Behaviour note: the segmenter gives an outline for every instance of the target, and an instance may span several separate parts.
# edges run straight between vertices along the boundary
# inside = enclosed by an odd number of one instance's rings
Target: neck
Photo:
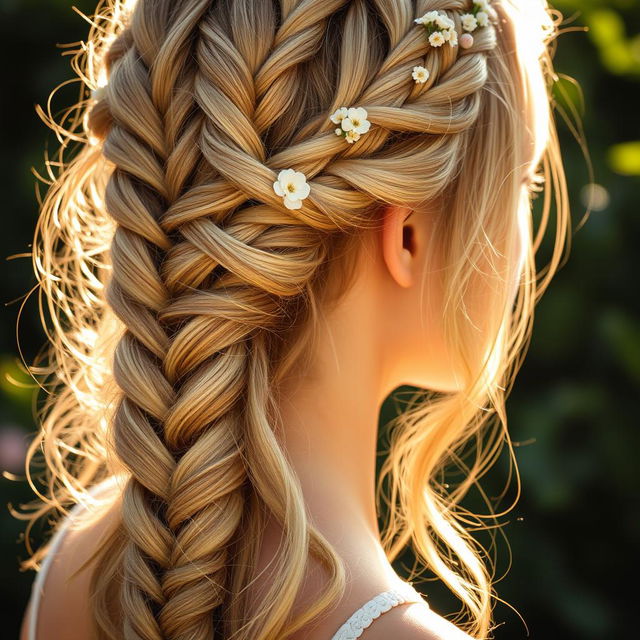
[[[370,534],[379,537],[375,504],[375,470],[379,404],[376,380],[372,379],[373,363],[370,355],[362,359],[354,359],[334,364],[339,370],[330,375],[297,381],[296,387],[280,404],[284,449],[299,479],[313,522],[323,530],[342,529],[347,522],[359,529],[366,528]]]
[[[353,578],[360,570],[365,578],[387,582],[393,575],[380,541],[375,499],[377,437],[380,407],[385,398],[393,388],[384,365],[386,361],[385,341],[377,338],[381,332],[370,289],[366,296],[359,295],[360,288],[355,287],[337,309],[325,317],[307,373],[288,380],[278,393],[283,447],[298,477],[312,522],[344,558]]]

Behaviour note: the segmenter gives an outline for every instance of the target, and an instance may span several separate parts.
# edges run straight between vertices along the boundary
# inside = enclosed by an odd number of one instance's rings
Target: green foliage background
[[[522,480],[522,493],[515,508],[501,520],[508,544],[498,535],[498,577],[507,574],[497,585],[499,596],[517,610],[498,602],[496,638],[595,639],[633,636],[632,571],[640,537],[637,410],[640,375],[640,333],[638,295],[640,160],[640,6],[636,0],[559,0],[553,5],[564,13],[567,32],[560,36],[555,62],[561,78],[555,92],[561,106],[567,108],[567,95],[579,108],[594,169],[596,187],[587,188],[589,177],[582,151],[562,118],[558,118],[571,195],[574,229],[582,218],[590,192],[595,210],[574,235],[570,258],[537,308],[532,344],[508,402],[509,423]],[[0,458],[7,458],[19,432],[26,438],[33,430],[33,386],[20,370],[16,339],[16,320],[25,295],[36,284],[29,257],[8,258],[29,252],[37,211],[32,167],[43,174],[45,141],[53,153],[57,143],[34,113],[35,103],[45,106],[50,90],[73,74],[55,45],[84,39],[88,24],[71,9],[71,0],[0,0],[0,58],[3,62],[0,92],[0,178],[2,182],[3,232],[0,236],[0,253],[3,257],[0,351]],[[19,504],[32,497],[25,483],[0,477],[0,616],[4,637],[16,637],[34,574],[18,572],[18,559],[26,556],[19,538],[24,525],[9,514],[6,503]],[[38,318],[36,295],[27,298],[20,322],[20,345],[28,363],[45,339]],[[443,587],[431,582],[422,585],[437,612],[455,614],[458,605]],[[489,496],[501,494],[506,479],[507,455],[482,482]],[[52,111],[58,112],[77,96],[77,84],[61,90]],[[96,5],[88,0],[76,0],[75,7],[88,14]],[[470,495],[470,507],[487,511],[479,498]],[[391,417],[392,401],[386,403],[382,421]],[[508,506],[514,496],[509,494],[497,506]]]

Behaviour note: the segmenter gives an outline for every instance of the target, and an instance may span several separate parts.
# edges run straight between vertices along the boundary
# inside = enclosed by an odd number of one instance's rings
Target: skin
[[[308,375],[286,381],[280,390],[283,445],[299,478],[312,521],[345,561],[348,583],[346,595],[328,614],[293,636],[292,640],[327,640],[356,609],[373,596],[396,585],[397,576],[382,550],[375,508],[375,470],[378,418],[382,402],[393,389],[405,383],[444,391],[456,389],[456,372],[445,349],[441,328],[442,292],[435,274],[440,267],[437,256],[431,264],[432,273],[426,273],[427,244],[433,236],[431,215],[389,205],[384,211],[382,229],[368,232],[367,250],[363,251],[356,281],[337,306],[327,314]],[[47,628],[47,640],[85,640],[91,637],[87,597],[89,572],[69,577],[94,548],[95,542],[116,521],[116,505],[88,526],[66,536],[47,577],[40,612],[39,629]],[[395,640],[462,640],[470,637],[422,603],[397,606],[373,623],[362,636],[365,640],[387,639],[392,632]],[[267,527],[251,593],[256,599],[269,582],[267,565],[282,532],[273,521]],[[323,587],[323,572],[311,559],[305,584],[293,612],[315,599]],[[26,615],[21,640],[27,640]]]
[[[429,265],[426,250],[432,235],[433,220],[429,214],[389,205],[384,212],[382,229],[368,232],[367,251],[363,252],[356,281],[334,309],[327,313],[308,374],[290,379],[279,390],[283,441],[292,465],[298,475],[312,521],[346,562],[348,587],[345,597],[327,617],[293,637],[297,640],[327,640],[351,613],[373,596],[396,585],[398,577],[383,552],[375,507],[375,469],[378,421],[381,405],[389,393],[404,383],[448,392],[456,389],[456,371],[445,349],[440,319],[443,301],[440,279],[432,272],[442,268],[438,254]],[[386,633],[407,633],[407,638],[469,638],[465,634],[422,604],[405,604],[389,611],[365,632],[364,638],[388,637]],[[281,528],[273,521],[268,526],[253,592],[256,598],[269,582],[267,564],[281,536]],[[317,598],[323,579],[322,571],[312,560],[308,578],[294,611]]]
[[[389,564],[382,560],[374,497],[377,432],[379,413],[383,401],[393,389],[404,383],[445,390],[455,388],[454,374],[444,365],[446,358],[437,319],[440,295],[435,278],[431,279],[435,301],[420,312],[420,277],[425,265],[425,251],[430,232],[428,216],[392,206],[384,214],[384,226],[370,244],[371,250],[365,252],[356,282],[337,307],[327,316],[309,374],[295,377],[281,393],[284,443],[317,526],[332,542],[346,545],[362,558],[366,540],[367,571],[378,565],[381,576],[388,574]]]

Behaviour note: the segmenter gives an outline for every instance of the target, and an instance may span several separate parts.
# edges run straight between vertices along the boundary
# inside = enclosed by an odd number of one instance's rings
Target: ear
[[[414,229],[412,225],[406,222],[412,212],[410,208],[393,205],[388,205],[383,208],[382,219],[382,248],[384,260],[391,275],[401,287],[410,287],[413,283],[413,279],[415,247]]]

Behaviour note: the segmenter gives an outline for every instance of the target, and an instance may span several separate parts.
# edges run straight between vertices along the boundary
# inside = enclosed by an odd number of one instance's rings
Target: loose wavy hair
[[[476,30],[472,47],[432,47],[414,19],[435,8],[446,13],[462,33],[460,14],[471,9],[470,0],[107,0],[98,4],[87,39],[72,54],[83,92],[61,121],[39,109],[61,142],[58,160],[49,162],[48,186],[35,232],[33,259],[48,342],[31,369],[48,393],[38,412],[40,428],[27,453],[27,477],[38,496],[24,515],[28,531],[39,517],[91,498],[86,489],[119,473],[123,478],[118,523],[95,554],[90,597],[97,638],[270,640],[286,638],[332,605],[345,589],[345,572],[339,555],[308,519],[300,486],[278,437],[277,385],[303,364],[315,338],[319,313],[338,300],[354,278],[364,230],[377,228],[385,204],[438,212],[435,240],[443,255],[444,323],[448,349],[463,365],[459,392],[429,393],[421,389],[391,424],[389,446],[375,494],[381,511],[386,504],[383,544],[391,562],[407,547],[462,601],[465,631],[482,640],[491,634],[494,591],[491,561],[471,532],[487,517],[464,510],[460,501],[494,462],[506,442],[517,473],[503,404],[530,338],[534,306],[559,267],[570,229],[568,197],[553,112],[553,46],[559,15],[542,0],[493,0],[498,22]],[[277,518],[287,535],[273,560],[275,579],[260,603],[246,598],[267,512]],[[326,589],[310,608],[292,619],[291,610],[310,554],[320,559],[330,576]],[[335,135],[328,115],[343,105],[365,106],[372,127],[355,145]],[[298,210],[286,210],[271,186],[280,168],[302,170],[313,188]],[[488,340],[482,340],[468,312],[469,295],[482,289]],[[552,202],[555,210],[551,259],[539,270],[534,261],[550,223]],[[444,470],[453,463],[465,471],[459,484],[444,483]],[[414,65],[425,65],[432,72],[424,85],[410,77]],[[48,549],[43,545],[23,565],[36,568]],[[459,453],[472,440],[478,444],[470,464]],[[34,483],[36,457],[40,457],[45,490]],[[536,229],[532,199],[544,194]]]

